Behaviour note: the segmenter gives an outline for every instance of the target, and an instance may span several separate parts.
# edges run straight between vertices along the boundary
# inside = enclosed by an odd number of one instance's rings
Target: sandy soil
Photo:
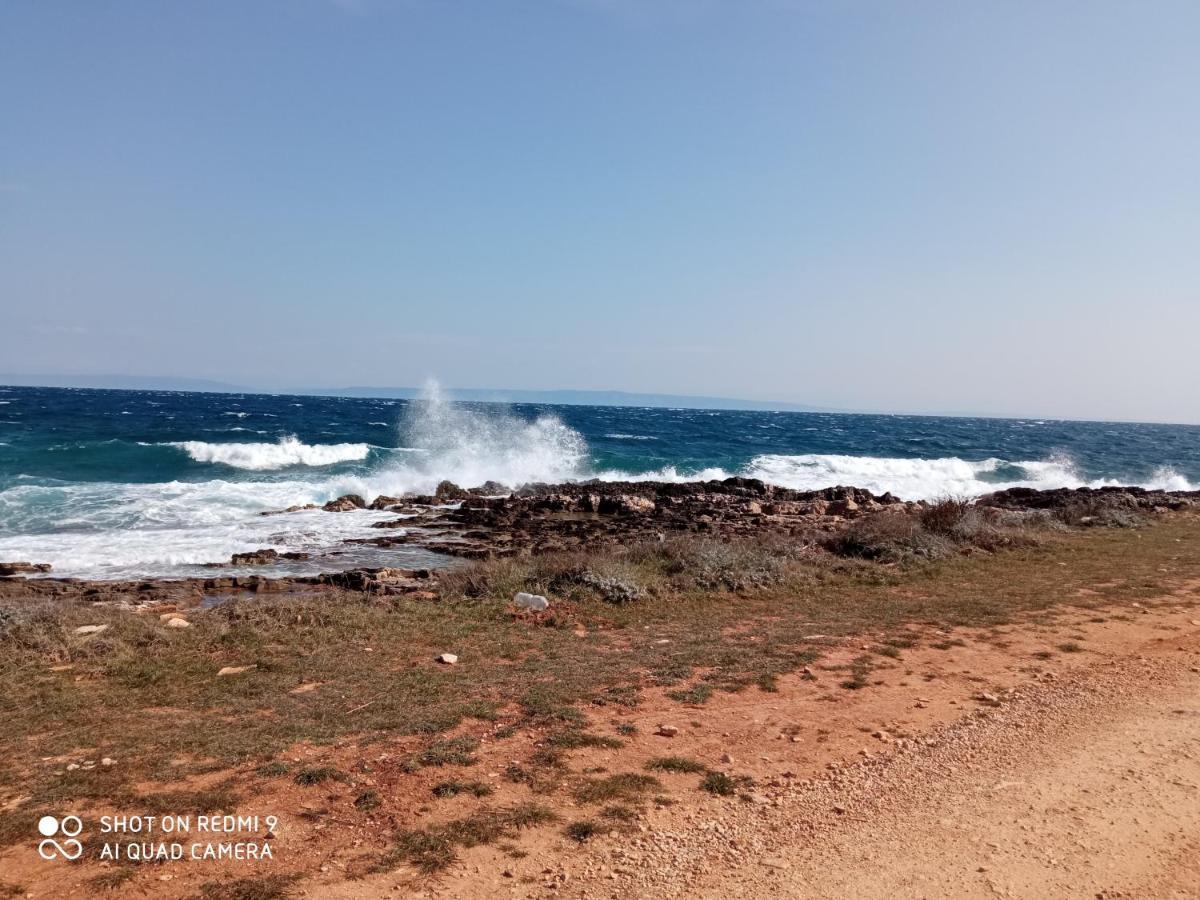
[[[614,897],[1033,897],[1200,897],[1200,622],[1192,611],[1126,623],[1091,624],[1092,652],[1064,667],[1062,658],[1038,671],[1015,672],[1001,662],[1015,650],[959,649],[939,679],[927,682],[900,711],[895,691],[856,706],[850,717],[869,726],[886,716],[894,728],[885,741],[862,733],[825,751],[769,740],[760,725],[790,719],[798,710],[790,704],[748,704],[740,709],[751,729],[722,739],[735,755],[752,754],[759,773],[784,760],[810,770],[821,759],[824,773],[808,779],[768,776],[752,803],[713,800],[674,814],[634,839],[606,838],[534,873],[537,885],[521,884],[511,864],[480,865],[450,877],[428,892],[434,896],[545,896]],[[1013,644],[1037,643],[1036,630],[1013,629]],[[986,688],[963,698],[961,689],[982,673]],[[995,689],[996,702],[969,700]],[[1012,684],[993,687],[1006,673]],[[847,758],[848,743],[862,745]],[[497,868],[515,876],[495,878]]]
[[[699,775],[661,774],[670,807],[650,806],[634,824],[577,845],[554,826],[525,832],[509,845],[472,848],[448,871],[431,879],[409,868],[356,877],[357,863],[388,848],[393,825],[350,815],[355,789],[336,784],[315,793],[286,783],[238,812],[278,812],[277,857],[320,873],[292,886],[292,895],[321,898],[396,897],[923,897],[1200,897],[1200,585],[1190,584],[1156,600],[1097,610],[1075,609],[999,629],[957,629],[951,637],[923,630],[921,644],[876,668],[866,689],[845,691],[838,666],[864,651],[866,637],[835,647],[808,675],[780,679],[779,693],[718,694],[704,706],[685,708],[652,693],[638,709],[592,713],[592,727],[609,734],[617,722],[634,722],[639,729],[620,750],[579,750],[570,758],[573,771],[638,772],[655,755],[682,755],[756,782],[748,799],[714,797],[698,790]],[[297,748],[294,758],[332,762],[347,771],[371,762],[370,784],[438,818],[464,814],[467,798],[431,803],[428,784],[388,770],[389,745],[361,748],[349,743],[337,748]],[[24,846],[0,857],[4,880],[24,885],[28,897],[94,896],[98,864],[43,863]],[[134,897],[197,897],[204,882],[269,873],[263,866],[208,868],[184,862],[151,867],[110,895]],[[498,805],[529,798],[500,776],[507,764],[526,759],[533,745],[521,737],[483,743],[479,765],[461,775],[494,783]],[[568,821],[596,815],[561,791],[544,797]],[[674,738],[656,735],[660,723],[679,727]]]

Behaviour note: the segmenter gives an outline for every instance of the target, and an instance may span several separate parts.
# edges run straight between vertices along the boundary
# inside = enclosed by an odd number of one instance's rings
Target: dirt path
[[[901,897],[1200,897],[1200,676],[1193,668],[1197,638],[1191,634],[1158,655],[1129,657],[1085,668],[1060,681],[1042,683],[972,717],[890,757],[864,761],[820,779],[760,809],[736,810],[724,819],[660,838],[634,861],[641,876],[629,872],[641,896],[890,898]]]
[[[838,837],[819,852],[799,853],[794,877],[781,879],[778,893],[791,896],[1097,897],[1200,896],[1200,695],[1194,685],[1144,694],[1112,719],[1011,748],[1017,752],[974,764],[932,796]]]

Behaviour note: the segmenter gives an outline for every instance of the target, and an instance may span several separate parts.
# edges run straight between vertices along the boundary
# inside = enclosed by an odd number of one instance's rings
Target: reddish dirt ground
[[[639,772],[651,757],[677,754],[756,781],[748,799],[718,798],[698,790],[698,775],[659,774],[674,805],[650,808],[633,824],[576,844],[553,825],[524,832],[511,843],[467,849],[452,868],[428,877],[405,865],[384,874],[362,874],[362,859],[387,849],[395,823],[348,815],[356,791],[366,784],[442,822],[470,811],[471,799],[431,800],[430,783],[454,775],[494,784],[497,805],[526,798],[500,774],[510,763],[526,761],[534,736],[486,741],[472,770],[401,773],[406,743],[295,749],[289,760],[370,772],[355,789],[332,781],[312,789],[277,780],[238,812],[281,817],[273,847],[276,863],[321,873],[291,886],[294,896],[342,898],[384,896],[478,897],[775,896],[820,897],[1182,897],[1200,895],[1200,614],[1200,586],[1192,584],[1170,596],[1114,609],[1072,610],[996,630],[955,630],[952,643],[936,632],[921,632],[922,644],[876,666],[865,689],[845,690],[838,667],[863,651],[862,636],[831,651],[809,674],[780,679],[778,693],[720,694],[692,709],[652,693],[638,709],[591,716],[594,729],[607,734],[620,721],[638,726],[623,748],[577,750],[570,759],[575,771]],[[273,864],[183,862],[144,865],[112,893],[132,897],[195,897],[205,882],[270,874]],[[109,868],[96,862],[41,862],[31,841],[0,856],[4,881],[23,885],[25,897],[93,896],[92,878]],[[566,821],[593,816],[560,791],[544,798]],[[655,734],[664,723],[679,728],[674,738]]]

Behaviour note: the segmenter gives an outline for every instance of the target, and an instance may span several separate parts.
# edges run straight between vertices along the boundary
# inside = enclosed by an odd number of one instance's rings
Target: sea
[[[582,406],[512,405],[450,402],[433,386],[418,400],[286,395],[0,387],[0,560],[51,563],[53,576],[111,579],[213,575],[208,564],[228,562],[231,554],[263,548],[310,553],[313,559],[286,563],[268,574],[306,574],[365,565],[436,565],[445,561],[416,547],[383,550],[346,541],[380,534],[370,525],[395,513],[365,511],[333,514],[316,509],[269,517],[260,513],[325,501],[350,492],[366,497],[432,491],[443,478],[467,488],[492,480],[506,486],[588,479],[688,481],[744,476],[799,490],[848,484],[913,500],[973,496],[1012,486],[1048,488],[1123,484],[1188,491],[1200,487],[1200,426],[1018,419]]]

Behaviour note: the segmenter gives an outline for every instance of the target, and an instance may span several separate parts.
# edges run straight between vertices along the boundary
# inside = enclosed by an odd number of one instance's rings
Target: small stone
[[[832,808],[835,813],[839,815],[845,814],[846,810],[845,806],[839,804],[835,804]]]
[[[100,765],[103,767],[110,767],[115,764],[115,760],[109,757],[105,757],[100,760]]]
[[[66,766],[66,771],[75,771],[80,769],[82,767],[76,763],[71,763]]]
[[[184,629],[190,627],[191,623],[185,619],[178,617],[174,617],[166,620],[166,627],[176,629]]]
[[[670,737],[676,736],[679,732],[678,727],[672,725],[660,724],[656,732],[659,736]]]
[[[436,657],[436,661],[441,664],[448,665],[455,665],[458,663],[459,659],[457,655],[452,653],[442,653]]]
[[[257,669],[256,664],[242,666],[227,666],[220,669],[217,674],[218,677],[240,674]]]
[[[87,625],[79,626],[75,629],[75,633],[79,635],[91,635],[101,633],[111,627],[107,624],[97,624],[93,625]]]

